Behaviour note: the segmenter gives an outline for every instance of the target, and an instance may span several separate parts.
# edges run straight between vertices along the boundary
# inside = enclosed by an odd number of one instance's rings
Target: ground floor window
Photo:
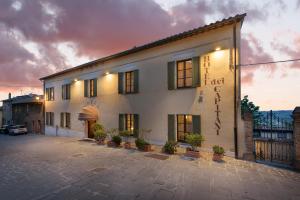
[[[125,130],[133,132],[132,133],[133,135],[134,125],[134,115],[132,114],[125,114]]]
[[[54,112],[46,112],[46,125],[50,126],[54,126]]]
[[[61,116],[60,121],[60,126],[63,128],[71,128],[70,121],[70,115],[71,117],[70,113],[62,112],[60,118]]]
[[[130,131],[133,136],[138,137],[139,127],[139,115],[137,114],[119,114],[119,130],[121,131],[125,130]]]
[[[192,115],[179,114],[178,116],[177,114],[177,141],[182,142],[186,142],[186,137],[188,134],[193,132]]]

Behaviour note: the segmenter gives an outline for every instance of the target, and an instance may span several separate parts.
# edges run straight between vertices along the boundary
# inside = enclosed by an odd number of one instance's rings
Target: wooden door
[[[97,122],[95,121],[88,121],[88,138],[94,138],[94,132],[93,128],[95,123]]]

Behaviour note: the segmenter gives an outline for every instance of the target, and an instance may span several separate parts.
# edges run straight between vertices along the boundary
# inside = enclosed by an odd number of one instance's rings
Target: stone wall
[[[300,169],[300,107],[296,107],[293,112],[294,124],[294,137],[293,135],[294,139],[294,143],[295,157],[294,166],[296,169]]]
[[[253,117],[252,113],[248,112],[245,112],[243,118],[244,122],[245,140],[246,150],[243,156],[244,161],[245,160],[254,161],[254,153],[253,130]]]

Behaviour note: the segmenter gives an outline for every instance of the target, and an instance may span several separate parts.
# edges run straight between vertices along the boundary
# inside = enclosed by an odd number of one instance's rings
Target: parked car
[[[14,135],[27,134],[27,128],[23,125],[17,125],[13,126],[10,126],[9,129],[9,135]]]
[[[10,125],[3,125],[0,129],[0,133],[3,134],[8,134],[9,133],[9,129]]]

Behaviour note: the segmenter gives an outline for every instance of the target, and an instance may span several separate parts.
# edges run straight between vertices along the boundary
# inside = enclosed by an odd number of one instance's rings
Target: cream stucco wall
[[[106,128],[117,128],[119,113],[134,113],[139,114],[139,125],[140,129],[152,129],[152,132],[145,138],[153,143],[162,144],[167,140],[168,118],[168,114],[197,114],[201,115],[201,131],[207,140],[203,143],[203,148],[211,148],[212,145],[218,144],[224,146],[227,152],[234,152],[234,146],[233,120],[234,114],[233,110],[234,74],[232,62],[233,58],[233,26],[230,25],[201,34],[164,45],[126,56],[52,78],[45,80],[45,88],[55,86],[55,101],[46,101],[45,106],[46,112],[55,112],[54,127],[46,126],[45,134],[52,135],[56,135],[85,137],[85,126],[84,122],[78,120],[78,115],[84,106],[91,105],[97,107],[99,114],[99,122],[103,124]],[[197,88],[186,89],[168,90],[167,75],[167,62],[190,58],[196,56],[200,56],[201,70],[200,68],[201,80],[201,86]],[[118,80],[117,73],[131,70],[139,69],[139,94],[122,95],[118,94]],[[93,78],[98,78],[98,96],[95,98],[84,98],[83,80]],[[71,112],[71,130],[56,128],[60,122],[60,112]],[[61,100],[61,85],[65,83],[71,83],[71,100]],[[243,150],[242,121],[239,120],[239,141],[240,153]],[[210,68],[204,69],[204,57],[210,56]],[[218,111],[220,120],[219,125],[220,127],[219,134],[217,134],[217,111]],[[238,76],[238,99],[240,99],[240,79]],[[240,23],[238,27],[237,37],[240,38]],[[222,51],[213,51],[217,47],[221,47]],[[239,55],[239,40],[237,50]],[[106,71],[111,73],[105,76]],[[76,78],[77,82],[72,81]]]

